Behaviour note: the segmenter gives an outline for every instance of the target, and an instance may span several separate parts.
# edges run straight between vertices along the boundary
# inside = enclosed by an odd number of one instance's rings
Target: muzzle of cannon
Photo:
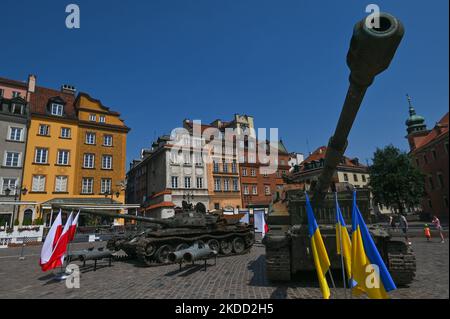
[[[190,263],[200,259],[208,258],[217,255],[216,251],[211,249],[209,246],[204,246],[206,247],[193,249],[186,251],[183,255],[183,259],[186,263]]]

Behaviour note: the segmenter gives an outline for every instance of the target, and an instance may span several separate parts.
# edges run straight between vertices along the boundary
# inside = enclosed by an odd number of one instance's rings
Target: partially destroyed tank
[[[352,199],[353,191],[349,185],[334,184],[337,166],[342,159],[347,145],[347,138],[367,89],[373,82],[376,75],[387,69],[404,34],[403,24],[394,17],[386,13],[380,13],[380,28],[369,28],[363,20],[355,25],[346,62],[351,70],[349,88],[334,135],[330,138],[319,179],[310,185],[309,191],[314,212],[329,255],[332,269],[341,268],[341,263],[336,251],[335,218],[335,190],[345,220],[351,225]],[[285,177],[287,183],[284,189],[275,196],[267,221],[269,230],[263,241],[266,248],[266,267],[268,279],[274,281],[289,281],[296,273],[315,269],[310,247],[305,204],[305,185],[300,184],[299,173],[294,172]],[[406,244],[403,239],[393,239],[387,229],[371,223],[370,206],[370,190],[357,188],[357,203],[379,250],[394,280],[397,285],[408,285],[415,277],[416,263],[411,247]]]
[[[138,230],[123,236],[117,236],[108,241],[107,248],[113,251],[123,250],[130,258],[137,259],[147,266],[168,262],[168,257],[170,253],[188,248],[197,242],[208,245],[213,250],[217,251],[219,255],[243,254],[251,248],[254,242],[254,231],[253,226],[239,222],[241,215],[225,215],[218,213],[210,213],[202,212],[191,209],[184,209],[175,213],[173,217],[162,219],[124,214],[110,214],[91,211],[81,211],[86,213],[139,222]]]

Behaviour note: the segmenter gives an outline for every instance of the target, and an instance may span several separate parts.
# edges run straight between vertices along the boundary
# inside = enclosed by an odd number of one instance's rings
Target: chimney
[[[31,74],[28,77],[28,92],[33,93],[35,92],[36,84],[36,76]]]
[[[75,95],[76,89],[74,86],[65,84],[61,86],[61,92],[64,93],[72,95]]]

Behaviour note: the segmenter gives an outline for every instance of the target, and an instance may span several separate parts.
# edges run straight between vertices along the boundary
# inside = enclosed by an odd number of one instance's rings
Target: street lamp
[[[186,200],[187,198],[187,203],[190,204],[192,199],[193,201],[194,199],[194,192],[192,191],[188,191],[183,194],[183,199]]]

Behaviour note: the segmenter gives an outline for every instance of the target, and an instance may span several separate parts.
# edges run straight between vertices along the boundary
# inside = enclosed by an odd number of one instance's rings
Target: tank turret
[[[334,193],[329,192],[331,185],[333,190],[337,188],[332,183],[338,165],[342,159],[348,143],[347,139],[367,89],[373,82],[376,76],[388,68],[392,60],[404,34],[403,24],[390,14],[380,13],[379,28],[368,28],[364,19],[355,25],[347,57],[347,64],[350,70],[348,92],[334,133],[329,141],[322,169],[317,182],[311,184],[312,204],[332,265],[334,269],[341,267],[336,251],[335,222],[335,206]],[[269,280],[290,280],[295,273],[314,269],[313,259],[311,254],[307,223],[304,188],[300,184],[298,178],[300,172],[295,172],[286,178],[287,184],[282,193],[275,196],[268,219],[269,230],[263,241],[266,247],[266,269]],[[397,285],[409,284],[415,276],[415,258],[410,248],[402,241],[392,239],[387,230],[375,225],[370,225],[370,190],[366,189],[358,189],[357,203],[367,223],[371,233]],[[352,189],[338,192],[338,198],[345,220],[351,221]]]

